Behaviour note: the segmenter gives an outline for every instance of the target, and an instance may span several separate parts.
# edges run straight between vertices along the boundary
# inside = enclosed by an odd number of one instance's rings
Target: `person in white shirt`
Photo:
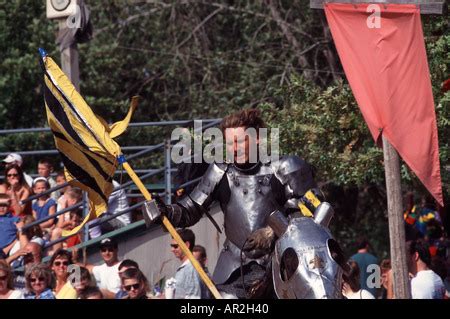
[[[118,270],[120,263],[118,256],[118,246],[114,239],[106,238],[101,241],[100,246],[101,256],[104,262],[103,264],[97,266],[89,265],[84,266],[94,275],[97,285],[100,289],[105,299],[114,299],[116,293],[120,290],[121,286],[121,281]]]
[[[412,299],[444,299],[445,293],[445,287],[442,280],[434,271],[430,269],[431,257],[429,250],[429,246],[424,239],[421,239],[407,242],[408,264],[409,271],[415,276],[410,281]]]
[[[91,224],[96,224],[103,219],[109,218],[111,216],[115,214],[123,211],[129,208],[128,200],[124,189],[118,189],[121,185],[117,181],[113,180],[112,182],[114,189],[110,195],[108,199],[108,209],[105,213],[101,215],[100,219],[89,222]],[[130,224],[131,222],[131,214],[132,213],[128,212],[95,226],[89,228],[89,233],[91,238],[96,238],[102,235]]]
[[[108,200],[108,214],[113,215],[116,213],[121,212],[129,208],[129,205],[125,190],[123,189],[118,189],[121,185],[117,181],[113,180],[113,184],[114,190],[111,194]],[[131,216],[129,212],[116,217],[123,225],[122,227],[131,224]]]
[[[13,279],[13,275],[11,269],[7,263],[3,260],[1,260],[0,263],[0,299],[24,299],[24,295],[23,295],[22,291],[14,289]]]
[[[358,265],[354,260],[349,261],[349,265],[351,269],[348,275],[343,274],[343,279],[342,292],[343,296],[347,299],[375,299],[375,297],[367,290],[361,288],[360,279],[360,270]]]

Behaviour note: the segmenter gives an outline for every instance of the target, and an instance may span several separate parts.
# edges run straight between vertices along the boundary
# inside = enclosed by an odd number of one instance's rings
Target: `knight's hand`
[[[267,226],[267,227],[259,229],[255,231],[250,235],[245,244],[243,248],[245,255],[249,258],[253,259],[257,259],[272,252],[275,242],[276,238],[274,232],[271,227]]]
[[[153,224],[158,223],[159,223],[161,219],[161,215],[167,215],[168,211],[169,211],[168,207],[159,196],[155,195],[154,195],[152,200],[146,201],[144,205],[143,212],[144,217],[147,228],[148,227]]]

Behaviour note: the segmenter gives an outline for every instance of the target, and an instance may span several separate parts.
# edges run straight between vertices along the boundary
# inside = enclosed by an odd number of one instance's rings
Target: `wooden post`
[[[401,182],[398,153],[388,141],[382,135],[383,141],[383,147],[387,194],[390,243],[390,249],[393,277],[394,297],[397,299],[407,299],[411,298],[409,286],[408,267],[405,243],[405,232],[403,216]],[[421,14],[443,14],[447,8],[446,2],[442,0],[364,0],[310,0],[310,8],[317,9],[323,9],[324,3],[350,3],[354,4],[363,3],[396,4],[414,4],[420,7]]]
[[[80,93],[79,81],[80,83],[79,74],[79,57],[77,45],[76,43],[68,48],[64,49],[61,53],[61,64],[63,72],[67,75],[77,90]],[[59,29],[67,28],[67,23],[66,19],[62,19],[58,21],[59,23]]]
[[[410,299],[407,259],[405,244],[405,232],[403,216],[401,181],[399,159],[398,153],[383,135],[382,137],[383,143],[383,149],[386,183],[388,207],[389,233],[390,241],[390,248],[391,262],[393,273],[394,298],[398,299]]]

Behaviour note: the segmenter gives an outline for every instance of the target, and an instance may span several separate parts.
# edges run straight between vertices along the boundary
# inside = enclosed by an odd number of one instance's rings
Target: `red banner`
[[[442,185],[441,181],[436,117],[419,10],[415,5],[377,4],[330,4],[325,4],[325,12],[336,47],[347,78],[357,102],[373,137],[377,143],[381,143],[381,133],[385,136],[399,154],[439,203],[443,205]]]

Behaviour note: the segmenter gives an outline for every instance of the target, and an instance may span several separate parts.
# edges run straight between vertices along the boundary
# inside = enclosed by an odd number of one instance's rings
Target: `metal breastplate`
[[[224,216],[224,226],[227,239],[222,250],[213,275],[214,282],[218,284],[224,283],[237,268],[238,270],[241,262],[240,251],[247,238],[253,231],[267,226],[267,217],[275,210],[280,208],[283,205],[277,201],[277,196],[282,190],[282,185],[277,181],[273,182],[275,178],[272,168],[266,165],[262,165],[252,174],[246,174],[238,170],[234,167],[230,167],[227,171],[226,175],[228,188],[218,190],[228,193],[225,200],[220,201]],[[267,258],[262,258],[255,261],[262,265],[267,265]],[[244,265],[253,260],[243,257],[243,263]]]
[[[282,205],[278,203],[275,197],[276,191],[272,189],[271,179],[275,178],[270,167],[262,165],[259,170],[255,175],[247,175],[240,172],[235,168],[231,167],[226,174],[230,191],[229,200],[225,203],[221,203],[222,209],[224,213],[224,220],[225,232],[228,240],[238,247],[241,248],[250,234],[254,231],[267,226],[267,218],[274,209],[279,209]]]

